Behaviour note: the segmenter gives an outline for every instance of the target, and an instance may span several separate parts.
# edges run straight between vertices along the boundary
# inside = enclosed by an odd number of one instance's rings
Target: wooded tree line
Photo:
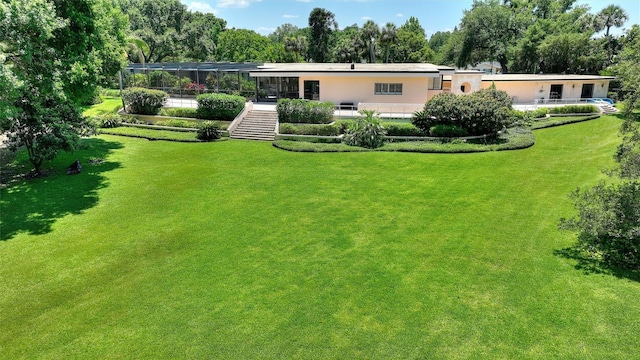
[[[463,67],[485,61],[499,62],[503,73],[597,73],[615,62],[624,42],[624,36],[613,36],[610,29],[622,26],[629,17],[623,9],[613,4],[596,13],[591,13],[588,6],[575,6],[576,0],[475,0],[471,8],[465,11],[458,25],[450,32],[436,32],[429,37],[417,18],[411,17],[402,24],[387,23],[381,26],[368,19],[361,27],[355,24],[339,29],[334,13],[322,8],[314,8],[309,15],[308,27],[299,28],[291,24],[283,24],[266,37],[248,29],[226,28],[226,21],[213,15],[190,11],[178,0],[121,0],[120,5],[123,12],[128,15],[130,22],[129,60],[133,62],[194,61],[323,62],[377,62],[381,63],[426,62]]]

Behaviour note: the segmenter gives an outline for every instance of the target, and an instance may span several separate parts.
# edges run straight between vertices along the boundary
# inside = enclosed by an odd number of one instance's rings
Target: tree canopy
[[[99,54],[109,55],[109,51],[122,56],[122,49],[118,49],[117,40],[110,44],[106,44],[110,30],[101,27],[112,22],[99,18],[105,14],[117,15],[117,12],[101,11],[96,7],[112,4],[106,1],[79,0],[65,3],[43,0],[13,0],[0,3],[0,42],[2,49],[0,56],[0,114],[4,115],[0,120],[0,127],[7,132],[10,148],[25,147],[36,174],[40,174],[43,161],[53,159],[60,150],[71,151],[75,149],[82,134],[88,129],[88,125],[76,106],[84,96],[80,91],[86,91],[92,94],[101,76]]]
[[[311,32],[310,45],[310,55],[312,60],[319,63],[326,62],[329,57],[329,43],[331,35],[338,25],[335,19],[335,15],[331,12],[322,8],[314,8],[309,15],[309,21],[308,21]]]

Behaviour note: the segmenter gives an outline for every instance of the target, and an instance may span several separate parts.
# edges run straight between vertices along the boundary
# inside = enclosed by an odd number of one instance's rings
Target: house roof
[[[231,72],[240,71],[245,72],[257,69],[261,63],[245,63],[223,62],[184,62],[172,63],[166,62],[164,63],[147,63],[143,64],[137,63],[131,63],[124,69],[131,71],[212,71]]]
[[[301,75],[321,75],[338,74],[341,76],[367,76],[373,74],[387,76],[398,76],[427,75],[454,74],[454,68],[426,63],[375,64],[349,63],[269,63],[258,67],[258,70],[251,71],[252,76],[268,76],[272,74],[275,76],[281,76],[285,74],[292,76]]]
[[[611,76],[587,75],[552,74],[501,74],[497,75],[483,75],[482,80],[486,82],[499,81],[565,81],[595,80],[612,80],[615,78]]]

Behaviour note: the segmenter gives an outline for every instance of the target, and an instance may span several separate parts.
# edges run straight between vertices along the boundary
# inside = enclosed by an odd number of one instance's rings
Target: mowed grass
[[[103,135],[89,142],[93,147],[55,161],[56,174],[1,191],[2,230],[0,246],[0,357],[8,359],[57,358],[189,358],[242,359],[288,358],[387,359],[393,358],[460,359],[635,359],[640,347],[640,284],[636,278],[578,271],[576,261],[557,254],[575,241],[574,235],[556,230],[559,217],[573,214],[567,194],[577,187],[594,184],[612,161],[620,121],[610,116],[598,120],[536,131],[536,145],[526,150],[469,154],[361,153],[296,153],[274,149],[270,143],[242,141],[191,144],[158,142]],[[101,157],[106,162],[86,166],[81,176],[62,175],[64,167],[76,158]]]
[[[89,117],[100,115],[110,114],[115,113],[122,108],[123,103],[121,97],[102,97],[103,101],[102,103],[88,107],[83,110],[83,115]]]

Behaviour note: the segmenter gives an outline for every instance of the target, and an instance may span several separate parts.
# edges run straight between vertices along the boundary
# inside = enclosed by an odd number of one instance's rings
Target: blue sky
[[[241,28],[253,30],[264,35],[271,33],[278,26],[288,22],[301,28],[308,26],[308,15],[314,7],[324,8],[334,13],[340,29],[353,24],[361,25],[370,18],[381,26],[390,21],[400,26],[411,16],[417,17],[429,37],[435,32],[451,30],[458,24],[465,9],[470,9],[473,0],[313,0],[181,0],[190,10],[213,13],[227,21],[228,28]],[[640,0],[577,0],[577,5],[590,5],[592,14],[612,3],[620,6],[626,10],[630,19],[625,25],[627,29],[633,24],[640,24]],[[622,30],[616,30],[618,35]]]

